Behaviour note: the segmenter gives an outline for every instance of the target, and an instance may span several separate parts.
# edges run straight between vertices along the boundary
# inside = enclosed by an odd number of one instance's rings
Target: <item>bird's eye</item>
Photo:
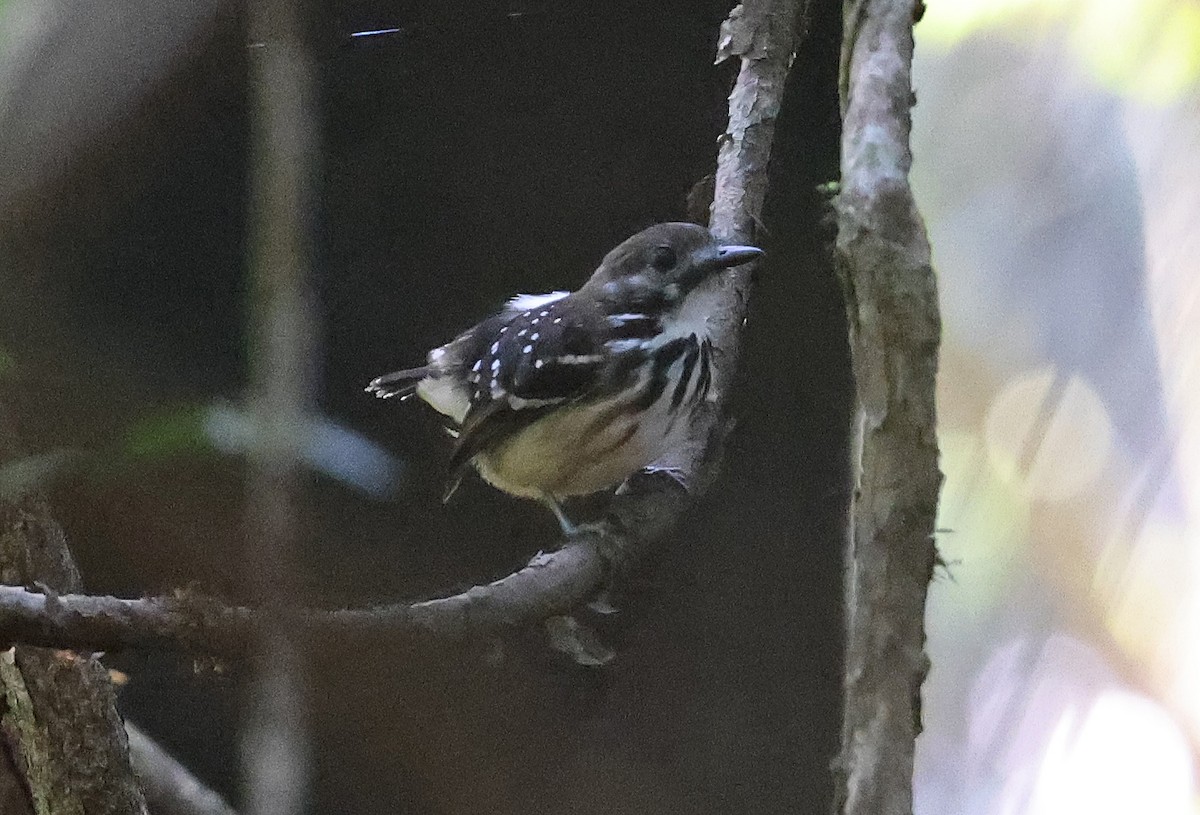
[[[653,267],[660,271],[667,271],[675,267],[677,260],[676,254],[670,246],[664,245],[659,245],[654,250],[651,262]]]

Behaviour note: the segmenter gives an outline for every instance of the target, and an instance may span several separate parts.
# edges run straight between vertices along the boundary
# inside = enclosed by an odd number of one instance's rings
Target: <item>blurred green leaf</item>
[[[201,405],[189,405],[165,414],[160,414],[143,419],[129,428],[121,445],[123,454],[137,458],[159,458],[181,453],[208,451],[213,448],[205,429],[208,407]]]
[[[243,456],[252,451],[257,440],[254,425],[240,407],[219,401],[203,405],[189,405],[139,420],[127,429],[115,452],[105,457],[106,462],[124,467],[183,454]],[[315,416],[284,429],[295,434],[304,462],[313,470],[379,500],[385,500],[394,495],[401,478],[403,463],[368,439],[328,418]]]

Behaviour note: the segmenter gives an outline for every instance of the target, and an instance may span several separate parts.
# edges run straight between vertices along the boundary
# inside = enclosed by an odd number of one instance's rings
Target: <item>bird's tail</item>
[[[384,399],[398,397],[402,400],[406,399],[414,394],[420,382],[431,373],[429,365],[421,367],[397,371],[379,376],[372,380],[366,388],[366,392],[373,393],[376,397]]]

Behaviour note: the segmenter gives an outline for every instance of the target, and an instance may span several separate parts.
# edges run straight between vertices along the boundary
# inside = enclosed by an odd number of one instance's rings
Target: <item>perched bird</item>
[[[381,398],[418,396],[455,424],[457,440],[450,461],[449,497],[470,465],[490,484],[510,494],[540,500],[550,507],[568,536],[576,531],[561,508],[562,499],[614,487],[683,441],[693,409],[709,396],[713,359],[707,324],[714,288],[704,284],[719,271],[757,259],[763,251],[751,246],[721,245],[706,228],[687,223],[663,223],[635,234],[608,253],[588,281],[578,291],[514,296],[502,310],[428,354],[426,365],[379,376],[365,389]]]

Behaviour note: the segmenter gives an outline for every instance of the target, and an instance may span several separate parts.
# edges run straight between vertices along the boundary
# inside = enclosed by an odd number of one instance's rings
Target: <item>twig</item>
[[[237,815],[220,795],[205,785],[161,746],[133,724],[127,721],[126,726],[129,742],[130,759],[135,773],[142,785],[152,815]]]
[[[936,288],[926,233],[909,186],[912,28],[920,0],[865,0],[847,3],[844,11],[842,185],[838,199],[839,227],[836,256],[845,291],[860,422],[848,565],[848,615],[845,710],[839,771],[839,811],[846,815],[911,813],[914,740],[920,729],[920,689],[929,664],[923,650],[925,600],[936,557],[933,535],[940,477],[935,429],[935,383],[940,332]]]
[[[357,632],[383,632],[393,636],[424,637],[453,640],[496,633],[573,609],[593,593],[610,568],[620,568],[625,558],[663,534],[688,502],[686,494],[669,475],[644,473],[631,480],[622,501],[600,528],[588,528],[585,535],[557,552],[539,556],[521,570],[498,581],[459,594],[433,600],[346,610],[294,609],[287,617],[290,627],[316,637]],[[130,599],[103,596],[43,594],[12,586],[0,586],[0,630],[9,641],[77,649],[102,650],[169,648],[225,657],[245,656],[259,612],[199,595]],[[621,540],[619,552],[607,550],[607,541]]]

